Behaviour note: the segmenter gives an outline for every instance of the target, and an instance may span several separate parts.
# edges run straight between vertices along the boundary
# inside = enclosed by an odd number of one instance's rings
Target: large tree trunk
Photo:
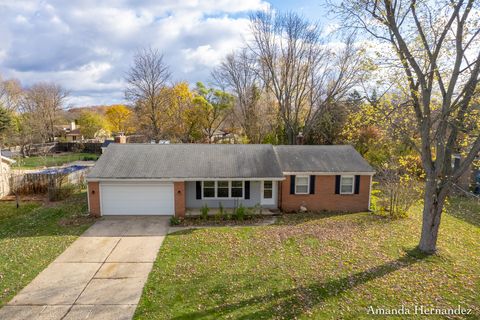
[[[427,179],[425,190],[423,214],[422,230],[419,245],[419,249],[423,252],[430,254],[436,253],[437,248],[437,243],[439,227],[444,204],[446,197],[441,190],[437,190],[436,185],[436,179]]]
[[[286,127],[286,132],[287,143],[288,145],[292,145],[296,144],[295,134],[292,128],[288,125]]]

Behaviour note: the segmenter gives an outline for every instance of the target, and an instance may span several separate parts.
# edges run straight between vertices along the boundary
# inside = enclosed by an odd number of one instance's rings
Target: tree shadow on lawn
[[[230,314],[240,309],[255,306],[257,310],[236,318],[239,319],[270,318],[282,311],[281,317],[291,318],[295,318],[311,310],[316,306],[329,299],[375,279],[385,276],[391,273],[410,266],[418,262],[427,257],[427,255],[423,254],[417,249],[413,249],[408,251],[400,258],[355,274],[321,283],[316,283],[309,286],[303,286],[277,292],[268,295],[260,296],[221,306],[205,310],[190,313],[175,317],[172,319],[180,320],[195,319],[205,317],[226,317]],[[276,301],[272,304],[272,300]]]

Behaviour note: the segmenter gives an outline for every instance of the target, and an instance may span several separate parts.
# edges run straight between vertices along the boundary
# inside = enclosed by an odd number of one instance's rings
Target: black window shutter
[[[291,175],[290,178],[290,194],[295,194],[295,180],[296,176],[295,175]]]
[[[196,181],[196,199],[201,199],[202,192],[201,189],[201,181]]]
[[[311,175],[310,178],[310,192],[308,193],[312,194],[315,194],[315,177],[316,177],[315,175]]]
[[[250,181],[245,181],[245,199],[250,199]]]
[[[460,158],[456,157],[454,159],[454,170],[457,170],[460,166]]]
[[[355,188],[354,192],[355,194],[359,194],[360,188],[360,175],[356,175],[355,178],[355,184],[354,188]]]
[[[335,194],[340,194],[340,189],[341,177],[340,175],[336,175],[335,186]]]

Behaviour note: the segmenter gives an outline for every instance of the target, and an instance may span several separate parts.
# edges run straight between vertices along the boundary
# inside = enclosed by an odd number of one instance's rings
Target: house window
[[[229,196],[229,182],[227,181],[217,181],[217,197],[220,198],[228,198]]]
[[[343,194],[353,194],[354,192],[354,176],[341,176],[340,193]]]
[[[215,181],[204,181],[203,184],[203,197],[206,198],[214,198],[215,196]]]
[[[308,194],[309,186],[309,176],[296,176],[295,187],[295,193],[298,194]]]
[[[263,184],[263,198],[266,199],[272,199],[273,195],[273,182],[271,181],[264,181]]]
[[[202,189],[203,193],[203,198],[243,198],[244,194],[244,181],[203,181]]]
[[[242,198],[243,196],[243,181],[232,181],[231,184],[231,197],[234,198]]]

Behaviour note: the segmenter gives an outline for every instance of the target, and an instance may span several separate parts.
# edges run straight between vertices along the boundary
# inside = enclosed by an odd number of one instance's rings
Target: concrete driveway
[[[131,319],[141,296],[143,288],[164,238],[168,231],[168,217],[137,217],[109,217],[98,221],[81,236],[5,306],[0,311],[0,319],[106,319]]]

